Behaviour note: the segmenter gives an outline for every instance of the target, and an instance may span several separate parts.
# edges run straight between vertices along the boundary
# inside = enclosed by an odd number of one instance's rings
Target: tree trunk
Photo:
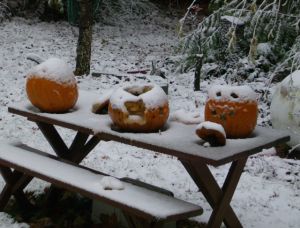
[[[79,10],[80,8],[79,17],[79,35],[76,52],[77,52],[76,62],[76,66],[75,75],[88,75],[90,72],[91,49],[92,35],[92,22],[93,18],[92,13],[92,0],[79,0]]]
[[[195,69],[194,80],[194,91],[200,91],[200,83],[201,77],[202,61],[202,55],[201,57],[197,57],[197,61]]]

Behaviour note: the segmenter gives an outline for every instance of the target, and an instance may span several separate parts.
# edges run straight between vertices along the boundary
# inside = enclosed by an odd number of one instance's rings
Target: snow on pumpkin
[[[122,130],[136,132],[152,132],[157,131],[163,127],[169,115],[169,109],[168,98],[162,88],[157,85],[153,84],[148,84],[144,85],[135,85],[117,89],[110,97],[108,112],[113,122],[116,126]]]
[[[51,58],[31,69],[27,75],[26,86],[26,90],[28,98],[33,105],[41,110],[45,112],[56,113],[66,112],[74,106],[77,100],[78,96],[78,92],[76,80],[72,70],[65,62],[57,58]]]

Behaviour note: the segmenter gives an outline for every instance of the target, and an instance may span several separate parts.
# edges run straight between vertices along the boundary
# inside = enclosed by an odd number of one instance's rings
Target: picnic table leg
[[[100,139],[94,136],[88,140],[90,134],[80,133],[82,132],[77,132],[69,148],[67,146],[54,126],[50,124],[40,122],[36,122],[36,123],[44,136],[51,146],[54,151],[57,155],[59,157],[73,162],[79,164],[95,146],[99,143]],[[51,186],[47,198],[46,203],[48,207],[54,206],[57,199],[59,199],[63,192],[63,190],[52,185]]]
[[[217,204],[217,205],[214,209],[208,224],[208,227],[219,227],[221,224],[224,217],[224,214],[229,206],[233,195],[238,183],[243,170],[245,166],[246,162],[247,159],[241,159],[233,162],[223,185],[222,190],[223,194],[222,197]]]
[[[36,123],[44,136],[47,140],[53,149],[57,156],[61,158],[65,158],[68,154],[69,150],[68,148],[59,134],[53,125],[40,122],[36,122]]]
[[[24,208],[32,208],[33,206],[29,201],[22,190],[29,184],[32,179],[32,177],[24,175],[23,173],[15,171],[13,173],[10,168],[4,167],[0,167],[0,171],[6,183],[1,193],[0,198],[0,210],[3,211],[3,210],[7,204],[11,196],[14,195],[19,205]]]
[[[50,124],[40,122],[36,122],[39,128],[51,146],[58,157],[77,163],[77,164],[81,162],[94,147],[99,143],[100,139],[94,136],[89,140],[88,141],[89,135],[89,134],[78,132],[77,133],[69,149],[59,134],[54,126]]]
[[[232,163],[226,179],[222,189],[219,186],[211,172],[206,164],[199,162],[182,161],[182,163],[190,175],[205,197],[213,209],[213,212],[208,223],[209,227],[220,227],[223,219],[225,224],[228,227],[242,227],[242,225],[238,219],[232,208],[229,203],[230,203],[232,197],[246,162],[246,159],[242,159]]]

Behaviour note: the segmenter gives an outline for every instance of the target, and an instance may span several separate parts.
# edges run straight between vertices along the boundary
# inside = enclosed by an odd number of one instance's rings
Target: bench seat
[[[150,221],[166,221],[183,219],[201,214],[203,211],[201,207],[197,205],[189,203],[179,199],[129,183],[122,181],[124,188],[121,190],[106,190],[102,188],[100,180],[107,175],[79,165],[60,159],[56,157],[21,144],[0,143],[0,166],[14,169],[32,177],[36,177],[68,190],[79,193],[89,198],[101,201],[137,217]]]

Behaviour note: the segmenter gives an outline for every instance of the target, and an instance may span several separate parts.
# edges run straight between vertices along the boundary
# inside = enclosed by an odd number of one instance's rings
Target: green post
[[[79,1],[81,0],[67,0],[67,8],[68,22],[73,25],[78,25],[79,15]],[[93,6],[94,12],[93,10],[93,15],[98,12],[99,7],[101,3],[101,0],[93,0]]]

